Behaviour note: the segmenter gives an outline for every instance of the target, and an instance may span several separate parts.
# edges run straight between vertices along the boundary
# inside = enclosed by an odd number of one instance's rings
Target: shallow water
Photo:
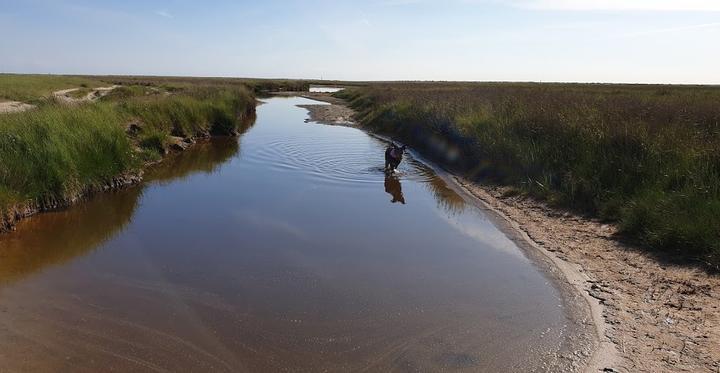
[[[548,280],[482,212],[467,203],[427,167],[408,156],[395,175],[387,179],[382,171],[384,143],[356,129],[305,123],[307,111],[294,105],[314,102],[299,98],[272,98],[258,108],[257,122],[238,139],[203,143],[151,170],[146,185],[119,192],[100,195],[88,202],[66,210],[39,215],[21,224],[16,232],[0,237],[0,368],[11,371],[169,370],[174,371],[439,371],[535,370],[564,341],[566,318],[559,295]]]
[[[342,90],[345,88],[333,87],[313,86],[309,87],[309,92],[320,93],[334,93]]]

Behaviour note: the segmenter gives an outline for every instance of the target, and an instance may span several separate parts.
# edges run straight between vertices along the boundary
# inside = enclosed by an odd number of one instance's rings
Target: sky
[[[31,73],[210,76],[363,80],[541,81],[720,84],[720,0],[291,0],[237,1],[141,0],[0,0],[0,72]]]

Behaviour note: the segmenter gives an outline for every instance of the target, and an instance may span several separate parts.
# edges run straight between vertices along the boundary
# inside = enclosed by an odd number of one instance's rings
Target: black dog
[[[390,146],[386,149],[385,154],[385,171],[387,172],[395,170],[398,167],[402,160],[403,155],[407,147],[404,145],[401,147],[396,145],[393,141]]]

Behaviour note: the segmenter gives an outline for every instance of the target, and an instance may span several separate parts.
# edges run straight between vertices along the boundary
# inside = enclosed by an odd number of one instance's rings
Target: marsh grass
[[[676,252],[715,267],[720,266],[720,88],[696,86],[577,85],[547,84],[396,83],[375,85],[342,91],[338,95],[351,101],[363,124],[393,135],[423,149],[433,157],[472,177],[488,179],[518,187],[527,192],[564,206],[568,206],[617,222],[628,236],[639,238],[649,247]]]
[[[52,99],[42,101],[37,109],[21,113],[0,115],[0,210],[4,210],[14,205],[51,199],[60,200],[73,197],[94,186],[100,186],[118,176],[139,169],[146,161],[159,159],[167,150],[170,136],[188,137],[232,134],[241,124],[242,119],[254,110],[255,100],[247,88],[191,87],[170,95],[130,95],[95,103],[64,105]],[[126,130],[128,123],[136,123],[141,130],[130,137]]]
[[[109,92],[105,95],[100,98],[99,101],[120,101],[129,99],[135,97],[150,96],[157,95],[161,95],[168,92],[158,88],[135,85],[130,85],[128,86],[121,86],[117,87]]]
[[[168,96],[146,96],[120,102],[118,106],[119,111],[127,117],[142,123],[143,131],[151,136],[156,137],[160,134],[167,136],[192,137],[210,135],[228,135],[233,133],[237,127],[239,118],[241,118],[254,108],[254,98],[246,88],[193,87],[185,90],[180,94]]]
[[[136,166],[134,162],[130,143],[123,130],[121,117],[112,107],[105,105],[88,105],[69,107],[54,105],[47,105],[38,110],[0,116],[0,153],[3,161],[0,165],[0,206],[6,207],[13,203],[50,198],[58,199],[81,192],[85,187],[99,184]]]
[[[311,81],[287,79],[260,79],[238,78],[210,77],[167,77],[145,76],[100,76],[93,78],[101,79],[106,82],[119,85],[130,85],[162,88],[171,92],[194,88],[200,86],[205,86],[249,89],[256,94],[275,91],[308,91]]]

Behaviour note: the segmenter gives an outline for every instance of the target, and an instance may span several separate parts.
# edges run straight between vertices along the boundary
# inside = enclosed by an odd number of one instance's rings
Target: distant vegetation
[[[307,91],[310,85],[310,81],[282,79],[258,79],[236,78],[222,78],[180,77],[158,77],[136,76],[105,76],[100,78],[107,82],[120,85],[150,86],[159,87],[172,91],[178,89],[201,85],[206,86],[242,87],[247,88],[258,94],[265,92],[280,91]]]
[[[307,91],[313,81],[282,79],[217,78],[185,77],[124,76],[72,76],[48,75],[0,74],[0,100],[11,100],[32,103],[50,96],[53,92],[65,89],[76,88],[81,88],[71,93],[71,97],[79,98],[90,92],[92,88],[108,86],[114,84],[126,86],[149,87],[171,91],[180,90],[194,86],[239,87],[258,93],[277,91]]]
[[[0,97],[36,103],[37,108],[19,113],[0,114],[0,217],[14,208],[60,204],[108,184],[114,178],[135,173],[148,163],[160,159],[172,145],[186,146],[196,139],[213,135],[233,135],[253,115],[255,106],[255,91],[278,88],[286,90],[302,88],[306,84],[293,81],[250,81],[184,78],[81,77],[17,75],[0,75]],[[78,87],[83,92],[89,92],[88,87],[106,86],[112,84],[124,84],[96,102],[68,105],[50,97],[52,91]]]
[[[511,185],[555,203],[576,208],[619,223],[624,233],[640,239],[650,247],[673,251],[718,268],[720,264],[720,87],[619,85],[463,83],[388,83],[350,89],[336,94],[349,100],[364,125],[392,135],[417,147],[444,164],[469,176]]]

